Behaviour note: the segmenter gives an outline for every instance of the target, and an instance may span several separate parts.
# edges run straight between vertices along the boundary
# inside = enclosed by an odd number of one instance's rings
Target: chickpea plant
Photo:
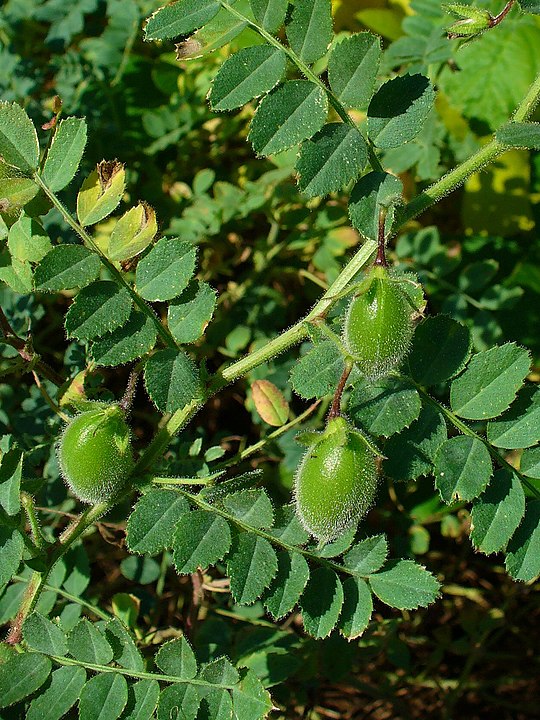
[[[297,183],[307,199],[350,190],[349,219],[364,241],[308,315],[272,340],[211,375],[198,359],[196,344],[213,318],[217,297],[209,284],[196,280],[197,247],[180,237],[159,236],[155,211],[144,201],[119,214],[105,247],[92,229],[118,210],[126,187],[125,167],[116,160],[102,161],[80,186],[73,209],[60,196],[75,178],[87,140],[87,124],[81,117],[60,118],[60,105],[48,130],[38,133],[20,104],[0,103],[0,236],[10,258],[0,269],[0,279],[19,294],[70,292],[73,296],[65,316],[65,334],[86,346],[89,368],[132,365],[133,373],[125,397],[115,403],[87,400],[82,377],[59,375],[34,348],[31,339],[18,336],[2,311],[3,343],[13,349],[15,367],[58,389],[48,400],[64,424],[56,440],[60,470],[73,495],[88,506],[60,535],[43,531],[25,468],[25,455],[12,436],[3,438],[0,471],[0,591],[9,594],[17,608],[0,655],[0,717],[60,718],[77,704],[80,720],[96,719],[96,707],[107,707],[103,718],[201,718],[253,720],[269,715],[273,701],[254,671],[223,657],[202,663],[184,635],[161,644],[153,656],[119,619],[92,605],[97,623],[82,617],[67,630],[42,601],[57,567],[93,523],[128,497],[135,503],[126,525],[126,547],[135,555],[154,556],[168,549],[179,575],[191,575],[216,564],[230,579],[230,592],[237,605],[261,602],[276,623],[299,607],[306,633],[318,639],[337,631],[352,641],[370,624],[374,596],[391,608],[413,610],[436,601],[441,584],[428,569],[410,559],[389,558],[385,535],[366,536],[362,523],[383,480],[400,483],[431,475],[444,503],[471,503],[471,542],[480,553],[504,553],[507,572],[517,581],[530,581],[540,575],[540,516],[538,391],[527,379],[532,361],[527,350],[511,342],[473,353],[469,329],[447,316],[427,316],[423,289],[413,273],[387,267],[386,245],[407,222],[460,186],[470,175],[512,147],[539,147],[539,129],[530,119],[540,96],[540,76],[490,142],[408,203],[399,177],[385,171],[384,153],[412,142],[428,118],[437,94],[431,80],[422,73],[380,76],[381,40],[369,31],[335,38],[329,0],[178,0],[155,11],[143,27],[147,42],[176,42],[179,57],[202,54],[212,38],[213,48],[224,46],[247,28],[258,35],[259,43],[236,51],[221,65],[208,96],[214,111],[232,111],[257,100],[248,139],[259,157],[297,148]],[[223,467],[206,477],[162,477],[154,469],[175,437],[214,394],[289,348],[309,339],[313,347],[297,361],[289,379],[296,394],[307,400],[332,397],[326,428],[300,427],[297,440],[307,448],[297,469],[292,503],[275,508],[260,483],[260,474]],[[143,374],[146,393],[163,418],[149,446],[133,451],[129,413],[138,375]],[[503,19],[454,3],[452,33],[465,39],[496,31]],[[303,416],[289,422],[276,387],[261,380],[254,395],[261,414],[280,430],[298,426]],[[52,243],[39,219],[53,207],[73,233],[69,243]],[[508,449],[525,449],[519,470],[504,457]],[[520,10],[539,14],[539,3],[522,0]],[[431,393],[432,388],[446,388],[448,404]]]

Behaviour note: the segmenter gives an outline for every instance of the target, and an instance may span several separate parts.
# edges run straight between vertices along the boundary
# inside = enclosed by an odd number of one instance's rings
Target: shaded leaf
[[[241,533],[234,541],[227,559],[227,572],[230,576],[231,593],[236,601],[241,604],[250,604],[259,598],[277,573],[278,567],[276,554],[270,543],[265,539],[249,533]]]
[[[474,437],[464,436],[456,436],[445,441],[437,452],[434,471],[436,486],[444,502],[450,503],[457,499],[463,501],[471,501],[483,492],[489,481],[492,473],[492,466],[490,454],[482,442]]]
[[[145,386],[152,401],[161,412],[174,412],[195,400],[200,398],[202,390],[199,372],[195,364],[187,354],[181,351],[176,351],[172,349],[165,349],[157,352],[145,363],[144,376]]]
[[[231,533],[227,521],[221,517],[202,510],[196,510],[181,517],[176,526],[173,538],[173,558],[178,574],[188,574],[196,571],[199,567],[203,569],[221,560],[227,553],[231,544]]]
[[[293,368],[290,377],[293,388],[297,394],[306,399],[317,398],[333,393],[339,381],[344,369],[344,361],[339,349],[332,341],[324,341],[317,345],[299,360]]]
[[[295,4],[286,23],[286,33],[290,46],[305,63],[312,64],[324,55],[329,45],[333,35],[332,8],[330,0],[304,0]]]
[[[540,442],[540,388],[529,385],[520,391],[516,400],[509,409],[500,418],[490,421],[487,426],[487,436],[490,443],[496,447],[508,449],[528,448]]]
[[[360,575],[367,576],[379,570],[385,562],[388,552],[388,544],[385,535],[380,534],[358,542],[344,556],[343,560],[345,566],[353,570]]]
[[[472,341],[468,328],[449,317],[444,315],[438,315],[433,317],[428,317],[416,328],[408,360],[412,377],[421,385],[428,386],[440,383],[457,375],[465,366],[470,356]]]
[[[339,630],[342,635],[351,640],[360,637],[367,627],[373,611],[373,603],[370,589],[368,585],[364,580],[350,577],[343,583],[344,601],[342,610],[338,625]]]
[[[189,512],[189,505],[186,499],[179,494],[171,490],[158,489],[149,491],[138,500],[128,520],[126,532],[126,544],[130,551],[141,554],[155,555],[164,549],[172,546],[175,525],[182,516]]]
[[[24,621],[23,632],[24,640],[30,648],[48,655],[65,656],[68,651],[65,635],[61,628],[39,613],[34,612]]]
[[[436,578],[423,567],[410,560],[395,560],[389,562],[383,570],[369,577],[369,582],[373,592],[381,600],[388,605],[400,609],[415,609],[419,607],[425,607],[431,603],[438,597],[440,586]]]
[[[279,620],[292,611],[303,592],[309,578],[309,567],[304,557],[296,552],[283,551],[277,554],[278,564],[278,571],[264,598],[265,607],[275,620]]]
[[[528,502],[524,518],[508,545],[506,561],[506,568],[510,575],[516,580],[527,582],[535,580],[540,574],[540,500]]]
[[[323,638],[329,635],[336,625],[342,608],[344,598],[342,585],[335,572],[325,567],[319,567],[312,571],[300,602],[304,627],[309,634],[316,638]]]
[[[91,349],[92,360],[99,366],[114,366],[132,362],[152,350],[156,342],[157,334],[156,326],[152,320],[142,313],[137,311],[132,311],[129,320],[121,327],[92,344]]]
[[[28,711],[27,720],[60,720],[78,700],[83,687],[86,681],[86,671],[83,667],[65,666],[57,669],[52,673],[50,686],[41,694],[33,700]]]
[[[155,658],[156,665],[162,670],[164,674],[177,677],[185,680],[189,680],[195,677],[197,673],[197,663],[192,648],[184,636],[162,644]]]
[[[120,327],[126,323],[131,313],[132,301],[127,289],[119,287],[114,281],[103,280],[105,281],[96,281],[82,289],[72,303],[65,317],[65,326],[68,337],[86,341],[99,337]]]
[[[190,243],[182,241],[178,238],[163,238],[157,242],[146,256],[138,263],[136,273],[136,286],[140,295],[148,301],[165,301],[177,297],[187,286],[195,270],[196,250]]]
[[[56,292],[68,289],[81,288],[95,280],[99,273],[101,265],[99,256],[81,245],[60,245],[53,248],[36,267],[34,275],[35,290],[41,291]]]
[[[30,652],[10,656],[7,661],[0,663],[0,708],[6,708],[20,701],[40,688],[49,676],[52,667],[50,659],[40,653]]]
[[[520,523],[525,513],[525,498],[522,486],[517,476],[505,469],[496,471],[486,490],[473,504],[471,516],[471,540],[475,548],[486,554],[490,554],[504,549]]]
[[[420,397],[415,387],[405,379],[390,377],[386,377],[373,382],[357,384],[350,397],[347,411],[354,423],[374,435],[388,437],[408,427],[419,416],[421,409]]]
[[[373,94],[375,81],[381,57],[381,41],[377,36],[367,32],[354,34],[339,41],[333,48],[328,61],[328,74],[330,86],[341,102],[348,108],[365,109]]]
[[[116,673],[101,673],[91,678],[86,684],[82,690],[79,703],[79,720],[117,720],[126,705],[128,697],[128,689],[126,680],[124,676]]]

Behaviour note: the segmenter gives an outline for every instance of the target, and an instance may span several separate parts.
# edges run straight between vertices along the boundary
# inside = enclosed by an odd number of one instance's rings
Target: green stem
[[[394,234],[406,223],[465,183],[469,176],[478,171],[510,148],[493,138],[491,141],[462,163],[420,194],[409,203],[397,215],[393,230]],[[529,88],[526,95],[515,110],[510,122],[515,123],[527,121],[531,116],[540,100],[540,72]]]
[[[32,495],[24,491],[22,491],[20,496],[22,505],[25,511],[31,531],[33,540],[36,547],[40,550],[44,548],[44,539],[41,533],[37,516],[35,509],[34,499]]]
[[[270,44],[284,52],[305,77],[322,89],[325,93],[334,109],[343,122],[353,127],[359,132],[358,126],[351,117],[345,107],[334,93],[290,47],[284,45],[275,37],[269,33],[252,20],[243,14],[223,0],[220,0],[220,5],[238,19],[244,22],[262,37]],[[368,148],[370,163],[374,170],[383,171],[383,168],[375,152],[372,144],[368,139],[364,138]]]
[[[106,621],[112,620],[112,616],[91,603],[60,588],[44,583],[43,582],[42,589],[44,590],[53,592],[68,600],[73,603],[80,605],[98,617]],[[29,580],[30,579],[19,576],[14,576],[13,579],[16,582],[28,584]]]
[[[35,172],[33,178],[47,196],[66,222],[75,232],[100,258],[102,263],[107,269],[112,278],[129,293],[134,303],[141,312],[152,321],[160,338],[167,347],[176,349],[178,346],[169,330],[165,327],[149,305],[144,301],[125,279],[122,274],[106,256],[95,242],[91,235],[76,221],[62,203],[43,181],[38,172]]]

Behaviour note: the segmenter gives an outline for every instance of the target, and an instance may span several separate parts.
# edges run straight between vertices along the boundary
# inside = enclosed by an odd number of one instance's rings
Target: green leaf
[[[148,556],[141,557],[130,556],[121,561],[120,567],[122,574],[128,579],[143,585],[154,583],[160,576],[160,564]]]
[[[181,517],[178,522],[173,537],[173,558],[178,574],[189,574],[195,572],[199,567],[203,569],[220,561],[228,553],[231,543],[231,534],[229,525],[223,517],[201,510],[196,510]]]
[[[23,557],[24,541],[22,536],[18,529],[0,525],[0,588],[8,583],[11,578],[17,571]]]
[[[239,673],[236,669],[226,657],[220,657],[203,666],[199,674],[199,679],[214,684],[230,686],[236,685],[240,679]]]
[[[138,255],[150,245],[158,229],[155,211],[146,203],[142,202],[129,210],[118,220],[111,233],[107,252],[107,256],[114,261],[125,261]]]
[[[523,11],[534,14],[540,14],[540,0],[518,0],[518,3]]]
[[[358,542],[343,556],[344,565],[349,568],[355,571],[358,575],[367,576],[379,570],[383,565],[386,559],[388,552],[388,544],[385,535],[380,534]]]
[[[303,527],[297,516],[296,512],[292,506],[281,506],[276,509],[274,526],[269,530],[269,534],[290,545],[302,546],[308,542],[310,535]]]
[[[344,369],[344,360],[336,344],[329,340],[318,344],[298,361],[293,367],[290,378],[293,388],[297,394],[306,399],[317,398],[333,393],[339,381]]]
[[[497,130],[496,135],[496,139],[501,143],[510,147],[536,149],[540,149],[540,123],[516,123],[510,122]]]
[[[527,503],[525,515],[520,525],[510,541],[507,549],[506,568],[513,579],[528,582],[535,580],[540,574],[540,501],[536,500]]]
[[[159,650],[155,658],[156,665],[161,669],[164,674],[177,677],[186,680],[193,679],[197,673],[197,661],[190,645],[183,635],[181,638],[175,639],[162,645]]]
[[[487,426],[487,436],[490,443],[496,447],[508,449],[528,448],[540,442],[540,390],[537,386],[528,385],[520,391],[516,400],[509,409],[498,419],[489,422]]]
[[[39,192],[39,187],[33,180],[22,177],[17,177],[13,178],[0,178],[0,198],[3,202],[3,205],[7,211],[16,211],[30,202]]]
[[[383,570],[369,577],[369,581],[372,591],[381,601],[390,606],[401,610],[406,609],[411,610],[421,607],[426,607],[438,597],[440,585],[436,578],[422,566],[410,560],[395,560],[389,562]]]
[[[51,242],[47,234],[41,224],[33,218],[27,216],[23,213],[17,221],[9,229],[7,245],[12,256],[23,262],[38,262],[42,260],[52,248]]]
[[[343,590],[340,580],[334,571],[325,567],[319,567],[312,571],[300,602],[304,627],[306,631],[315,638],[323,638],[328,636],[337,624],[342,607],[344,598]]]
[[[92,173],[85,179],[77,196],[77,216],[81,225],[86,226],[94,225],[110,215],[119,204],[125,189],[125,171],[123,165],[116,161],[110,162],[102,161]]]
[[[0,457],[0,504],[9,516],[15,516],[20,510],[20,487],[22,475],[23,459],[23,453],[19,448],[14,447]]]
[[[239,35],[247,27],[248,19],[252,19],[252,14],[249,5],[249,0],[237,0],[235,10],[239,11],[246,19],[239,18],[232,14],[224,7],[220,9],[213,19],[184,42],[176,43],[175,48],[178,59],[191,59],[205,56],[227,45]]]
[[[284,51],[269,45],[247,47],[241,49],[232,55],[222,66],[213,82],[209,97],[211,108],[215,111],[233,110],[270,91],[280,82],[285,73],[287,57]]]
[[[350,577],[343,583],[344,601],[342,610],[338,625],[338,629],[343,636],[350,640],[355,639],[361,636],[367,627],[373,611],[373,604],[371,592],[368,585],[364,580]]]
[[[233,709],[231,696],[229,691],[223,689],[204,687],[200,691],[203,696],[201,702],[200,710],[197,716],[197,720],[231,720]]]
[[[127,669],[138,671],[144,670],[144,661],[131,635],[121,620],[117,618],[113,618],[106,625],[104,629],[106,638],[112,649],[115,662],[121,666]]]
[[[248,489],[226,496],[223,500],[223,504],[226,510],[236,519],[253,527],[260,528],[268,528],[272,526],[274,519],[273,506],[268,496],[264,490],[260,489]]]
[[[354,34],[339,41],[333,48],[328,61],[328,75],[330,87],[340,100],[347,108],[366,109],[372,96],[381,57],[381,42],[379,37],[368,32]]]
[[[432,108],[435,98],[435,92],[428,78],[418,74],[395,77],[382,85],[369,103],[368,112],[368,130],[370,138],[379,148],[386,149],[399,147],[413,139],[418,135]]]
[[[170,303],[168,311],[168,326],[175,340],[181,344],[192,343],[199,339],[203,334],[214,313],[216,302],[216,291],[206,283],[198,281],[193,281],[180,296]]]
[[[517,476],[505,469],[499,469],[494,475],[486,490],[473,504],[471,516],[471,540],[475,548],[486,554],[494,553],[504,549],[524,516],[525,510],[525,497],[522,486]]]
[[[82,690],[79,703],[79,720],[117,720],[120,716],[126,705],[128,697],[128,689],[126,679],[118,673],[102,673],[91,678],[86,684]]]
[[[451,503],[456,500],[471,501],[483,492],[489,482],[492,472],[492,465],[490,455],[483,443],[476,438],[467,436],[455,436],[445,441],[439,449],[435,459],[434,473],[436,486],[444,502]]]
[[[21,106],[16,103],[0,102],[0,157],[9,165],[15,166],[25,172],[32,172],[37,168],[39,160],[39,145],[35,127]]]
[[[174,412],[200,397],[202,392],[201,383],[199,372],[195,364],[185,352],[166,349],[157,352],[146,362],[144,372],[145,386],[152,401],[161,412]]]
[[[52,673],[50,686],[41,694],[32,701],[26,717],[27,720],[60,720],[78,700],[83,687],[86,681],[86,672],[83,667],[65,666],[57,669]]]
[[[277,555],[278,563],[278,571],[264,598],[264,603],[267,610],[274,619],[278,620],[292,611],[303,592],[309,578],[309,567],[303,556],[296,552],[283,551]]]
[[[288,6],[288,0],[250,0],[251,7],[256,20],[260,23],[264,30],[270,33],[275,33],[284,24]]]
[[[52,667],[50,659],[39,653],[30,652],[11,656],[6,662],[0,663],[0,708],[6,708],[20,701],[40,688],[49,676]]]
[[[103,281],[96,281],[82,289],[72,303],[65,317],[65,326],[68,337],[75,338],[84,342],[104,335],[124,325],[130,317],[132,301],[127,289],[118,286],[114,281]]]
[[[327,98],[323,89],[308,80],[293,80],[285,82],[262,100],[251,123],[249,138],[257,155],[262,156],[271,155],[288,149],[306,139],[311,137],[322,128],[326,120],[327,112]]]
[[[521,464],[520,469],[522,473],[529,477],[540,479],[540,446],[529,450],[528,449],[524,451],[521,457]]]
[[[242,533],[235,538],[227,560],[227,572],[230,577],[231,594],[237,603],[244,604],[250,604],[256,601],[268,586],[278,571],[278,566],[276,554],[270,543],[265,539],[249,533]]]
[[[68,650],[65,634],[62,629],[39,613],[34,612],[25,619],[23,627],[23,636],[25,641],[30,648],[34,650],[48,655],[63,656],[67,654]]]
[[[210,21],[217,13],[220,8],[220,2],[216,0],[179,0],[155,11],[147,21],[145,28],[145,40],[159,40],[175,38],[182,35],[188,35]]]
[[[241,676],[240,682],[233,688],[232,693],[234,716],[235,720],[261,720],[267,717],[271,710],[273,705],[269,694],[264,688],[260,680],[252,670],[243,668],[240,672]]]
[[[287,422],[289,415],[289,405],[283,394],[274,384],[267,380],[257,380],[251,385],[252,397],[256,409],[261,418],[270,425],[276,427],[281,427]]]
[[[378,235],[379,215],[382,208],[388,209],[384,228],[389,232],[394,218],[394,209],[396,205],[402,202],[402,193],[403,187],[400,179],[393,175],[381,172],[370,172],[358,181],[352,191],[349,204],[349,215],[353,225],[365,238],[377,241]]]
[[[4,282],[15,292],[19,294],[29,294],[32,290],[32,270],[29,263],[12,257],[7,250],[0,252],[0,281]]]
[[[178,238],[161,238],[138,264],[136,272],[136,284],[139,294],[148,301],[165,301],[177,297],[187,286],[195,270],[196,256],[196,250],[190,243],[182,241]]]
[[[409,367],[413,378],[420,384],[424,386],[436,385],[457,375],[465,366],[470,356],[472,343],[469,329],[446,315],[439,315],[426,318],[416,329],[413,339],[411,351],[408,357]]]
[[[85,120],[80,118],[70,117],[60,121],[55,132],[52,143],[48,151],[41,178],[51,191],[58,192],[67,186],[74,177],[81,162],[87,138],[87,128]]]
[[[84,663],[88,663],[102,665],[108,664],[113,658],[113,652],[111,647],[104,636],[95,625],[85,618],[82,618],[69,634],[67,642],[70,654],[76,659]]]
[[[196,687],[189,684],[174,684],[164,689],[161,693],[159,698],[157,714],[158,720],[195,720],[199,708],[200,700]]]
[[[325,54],[333,36],[332,9],[330,0],[303,0],[294,5],[291,13],[286,22],[286,33],[291,49],[307,64],[312,64]]]
[[[373,435],[388,437],[408,427],[419,416],[421,409],[420,397],[414,386],[405,379],[388,377],[372,382],[361,383],[355,387],[350,397],[347,409],[348,414],[353,422]]]
[[[129,550],[133,553],[154,555],[166,548],[172,547],[175,526],[181,517],[189,512],[189,505],[186,499],[174,491],[158,489],[149,491],[138,500],[128,520],[126,531],[126,543]]]
[[[87,285],[97,278],[101,265],[99,256],[81,245],[60,245],[53,248],[43,259],[35,269],[34,280],[36,290],[40,291],[57,292],[68,289],[81,288]]]
[[[346,529],[334,540],[329,542],[323,541],[320,542],[313,551],[316,556],[323,558],[332,558],[340,556],[350,548],[354,541],[357,530],[357,524],[354,524],[347,529]]]
[[[447,437],[446,423],[442,414],[430,405],[426,405],[422,410],[418,419],[408,428],[390,438],[385,446],[384,452],[388,459],[384,461],[383,466],[384,472],[396,480],[414,480],[420,476],[430,473],[437,451]]]
[[[151,720],[154,716],[154,712],[157,706],[160,690],[159,683],[155,680],[143,679],[128,687],[128,700],[124,712],[122,716],[122,720]]]
[[[132,362],[152,350],[156,342],[157,332],[154,322],[143,313],[133,310],[126,324],[92,344],[91,349],[91,357],[97,366],[115,366]]]
[[[494,418],[507,409],[514,399],[530,369],[530,357],[528,351],[511,342],[474,355],[464,373],[452,383],[450,397],[452,410],[458,415],[467,419],[480,420]]]
[[[310,140],[306,140],[302,145],[296,167],[299,188],[309,197],[323,196],[331,192],[339,191],[347,184],[355,180],[366,166],[368,159],[368,150],[364,139],[358,129],[343,123],[329,123]]]

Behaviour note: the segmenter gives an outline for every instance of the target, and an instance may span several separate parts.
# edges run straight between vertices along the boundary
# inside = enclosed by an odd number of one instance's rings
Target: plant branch
[[[95,242],[90,234],[72,216],[65,206],[43,181],[40,175],[36,172],[32,177],[47,196],[66,222],[83,241],[99,256],[101,261],[117,284],[127,290],[136,306],[154,325],[160,338],[166,346],[174,349],[178,347],[171,333],[163,324],[149,305],[145,302],[125,279],[122,274],[106,256]]]
[[[327,96],[330,103],[343,122],[353,127],[359,132],[358,126],[351,117],[345,107],[333,92],[291,48],[283,44],[276,38],[265,30],[254,21],[249,18],[223,0],[220,0],[220,5],[238,19],[247,24],[270,44],[284,52],[304,76],[323,90]],[[384,171],[381,163],[375,152],[372,144],[369,139],[364,138],[368,149],[370,163],[373,169],[379,171]]]

